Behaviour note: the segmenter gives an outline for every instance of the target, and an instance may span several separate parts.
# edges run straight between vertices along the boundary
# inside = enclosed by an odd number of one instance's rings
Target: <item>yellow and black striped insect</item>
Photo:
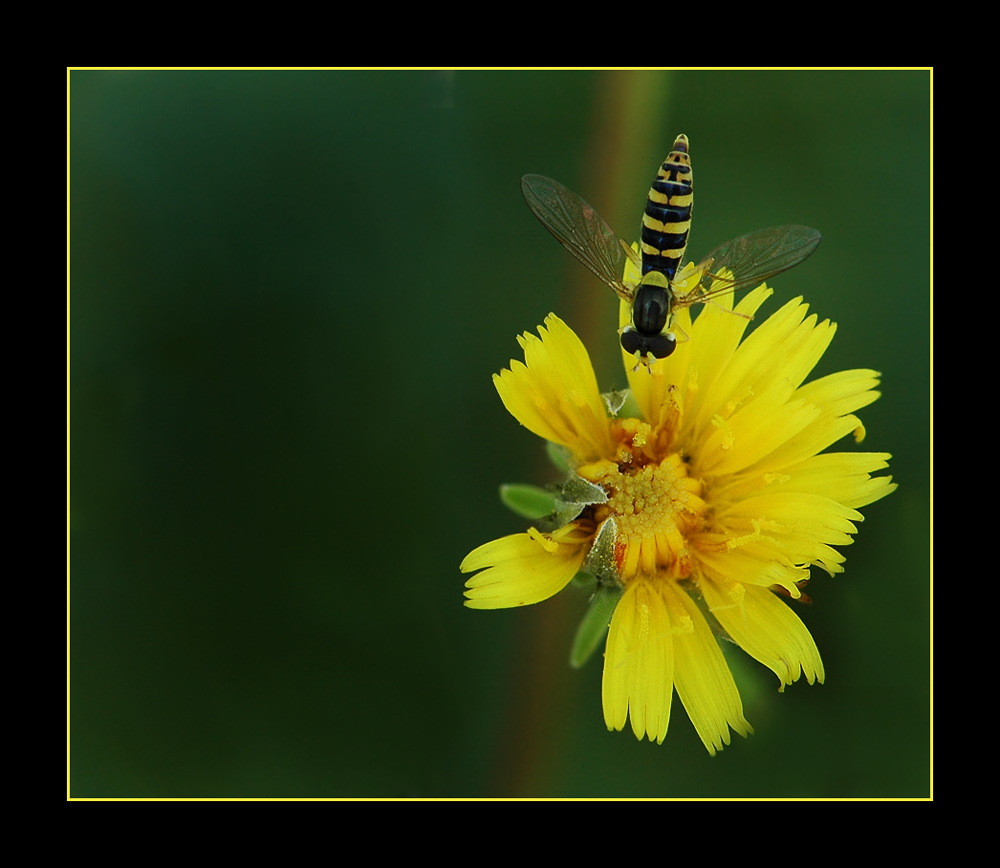
[[[536,217],[564,247],[631,306],[631,325],[623,327],[620,338],[623,349],[647,366],[670,355],[676,347],[676,337],[670,329],[674,312],[697,303],[704,303],[758,283],[799,264],[817,249],[822,237],[816,229],[792,224],[755,231],[722,244],[695,266],[687,266],[679,273],[690,229],[693,201],[693,184],[687,137],[680,134],[650,187],[642,223],[640,254],[621,241],[598,213],[578,195],[556,181],[539,175],[525,175],[521,182],[523,196]],[[640,281],[626,283],[622,274],[626,255],[640,271]]]

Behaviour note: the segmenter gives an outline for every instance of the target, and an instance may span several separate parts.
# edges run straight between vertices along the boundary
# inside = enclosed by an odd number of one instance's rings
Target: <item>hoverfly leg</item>
[[[619,243],[625,252],[628,258],[635,267],[641,270],[642,262],[641,254],[640,254],[635,250],[623,239],[619,239]]]
[[[751,315],[747,314],[728,308],[724,307],[716,302],[711,300],[704,302],[704,304],[713,306],[725,312],[747,320],[752,321],[754,317]]]
[[[653,358],[651,361],[649,353],[644,354],[637,350],[634,354],[633,354],[636,360],[636,364],[632,369],[632,373],[636,373],[641,367],[645,367],[649,374],[653,375],[652,364],[660,360]]]

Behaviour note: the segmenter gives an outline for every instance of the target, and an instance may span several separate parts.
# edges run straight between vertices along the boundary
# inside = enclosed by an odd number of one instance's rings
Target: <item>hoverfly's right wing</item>
[[[631,302],[635,291],[628,288],[622,281],[624,249],[617,236],[600,215],[578,195],[559,183],[544,176],[529,174],[521,179],[522,194],[533,213],[552,235],[575,257],[626,301]]]

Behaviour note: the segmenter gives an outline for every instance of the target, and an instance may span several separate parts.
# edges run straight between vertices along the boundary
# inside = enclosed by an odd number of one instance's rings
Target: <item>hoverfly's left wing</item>
[[[624,249],[617,236],[596,210],[575,193],[559,183],[544,176],[529,174],[521,179],[522,192],[526,202],[534,214],[552,235],[575,257],[626,301],[631,301],[634,294],[622,281]]]
[[[703,302],[757,284],[802,262],[816,250],[821,240],[821,234],[810,226],[788,225],[758,230],[731,240],[717,247],[702,262],[705,268],[703,291],[692,293],[691,302]],[[733,278],[714,278],[723,267],[732,272]]]

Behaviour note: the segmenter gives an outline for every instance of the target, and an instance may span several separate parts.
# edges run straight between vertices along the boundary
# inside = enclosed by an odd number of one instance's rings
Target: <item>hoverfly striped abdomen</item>
[[[668,283],[673,279],[684,255],[691,223],[693,199],[692,171],[688,150],[688,138],[680,134],[674,142],[673,149],[661,166],[648,194],[641,232],[642,275],[655,270],[665,275]]]

